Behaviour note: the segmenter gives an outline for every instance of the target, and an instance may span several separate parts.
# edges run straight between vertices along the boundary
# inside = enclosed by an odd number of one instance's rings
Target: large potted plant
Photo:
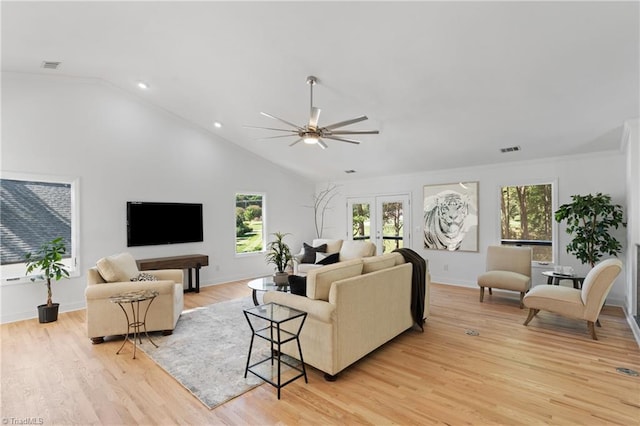
[[[60,279],[69,277],[69,273],[65,266],[61,261],[66,251],[66,247],[62,237],[59,237],[43,244],[36,252],[25,254],[26,268],[26,276],[35,270],[42,272],[42,274],[30,279],[33,281],[40,279],[46,280],[47,292],[47,303],[38,306],[39,323],[45,323],[57,321],[59,304],[52,302],[52,295],[51,284],[52,280],[58,281]]]
[[[567,224],[566,232],[574,237],[566,248],[567,252],[573,254],[584,264],[588,263],[592,267],[606,254],[615,256],[621,252],[621,243],[609,233],[612,228],[616,229],[620,226],[626,227],[623,217],[622,206],[611,203],[611,196],[598,193],[594,195],[590,194],[584,196],[580,195],[571,196],[572,202],[559,207],[555,214],[556,221],[561,222],[566,220]]]
[[[283,285],[288,283],[288,274],[285,270],[292,260],[292,255],[289,246],[283,241],[284,237],[289,234],[277,232],[271,235],[275,235],[275,240],[268,243],[266,257],[267,263],[271,263],[274,264],[276,271],[274,275],[274,282],[278,285]]]

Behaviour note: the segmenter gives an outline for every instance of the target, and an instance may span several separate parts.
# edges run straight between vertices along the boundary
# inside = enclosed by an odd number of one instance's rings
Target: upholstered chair
[[[515,291],[520,293],[520,308],[524,308],[523,301],[525,293],[529,290],[531,282],[531,270],[532,252],[531,248],[525,247],[497,246],[489,246],[487,250],[486,267],[486,272],[477,278],[477,283],[480,288],[480,302],[484,301],[484,293],[485,287],[489,289],[489,294],[492,294],[492,289],[495,288],[506,290]]]
[[[529,314],[524,323],[525,326],[542,310],[551,312],[572,318],[586,320],[592,339],[597,340],[595,325],[600,326],[598,318],[606,298],[622,268],[622,262],[617,259],[607,259],[597,264],[586,276],[581,289],[576,289],[568,287],[548,285],[540,285],[533,288],[524,298],[524,305],[529,308]]]
[[[87,334],[94,344],[103,342],[105,336],[120,335],[126,334],[128,328],[126,318],[118,304],[112,302],[110,297],[120,294],[142,290],[153,290],[159,293],[150,305],[146,319],[146,331],[161,331],[165,334],[171,334],[178,320],[183,309],[183,271],[178,269],[145,271],[139,271],[135,260],[128,252],[100,259],[95,267],[89,268],[87,276],[87,286],[85,290]],[[154,281],[145,281],[153,277]],[[144,281],[131,281],[140,279]]]

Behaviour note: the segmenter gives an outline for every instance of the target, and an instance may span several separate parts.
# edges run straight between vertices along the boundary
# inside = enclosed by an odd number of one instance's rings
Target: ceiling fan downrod
[[[313,86],[318,82],[317,77],[313,76],[308,76],[306,80],[306,82],[310,87],[310,115],[313,115]]]

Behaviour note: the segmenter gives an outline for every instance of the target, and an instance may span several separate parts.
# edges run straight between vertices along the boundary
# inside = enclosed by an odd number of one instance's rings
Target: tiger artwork
[[[476,215],[469,215],[469,197],[454,191],[447,190],[439,193],[430,199],[425,207],[424,246],[428,249],[442,249],[452,251],[458,250],[470,226],[477,223],[468,223],[468,219],[473,218],[472,222],[477,222]]]

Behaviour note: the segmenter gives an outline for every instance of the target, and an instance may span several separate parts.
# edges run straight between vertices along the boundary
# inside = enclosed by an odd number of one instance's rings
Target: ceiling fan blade
[[[323,129],[331,130],[337,128],[345,126],[369,119],[368,118],[368,117],[363,115],[352,119],[336,123],[323,127]]]
[[[372,130],[354,131],[338,130],[336,131],[330,131],[331,136],[332,135],[348,135],[367,134],[379,134],[379,130]]]
[[[321,110],[321,109],[316,107],[312,107],[311,110],[311,114],[308,126],[309,129],[313,130],[317,129],[318,125],[319,118]]]
[[[351,139],[342,138],[331,136],[329,136],[325,135],[324,138],[329,139],[356,144],[360,144],[360,141],[355,140]]]
[[[302,129],[298,126],[292,123],[280,118],[264,112],[261,112],[261,114],[267,117],[277,120],[294,128],[299,130]]]
[[[290,132],[294,134],[295,134],[299,131],[296,130],[284,129],[265,127],[257,126],[245,125],[241,126],[247,128],[263,129],[278,131]]]
[[[299,139],[291,143],[289,146],[292,146],[298,143],[304,139],[300,138]]]
[[[323,150],[328,148],[326,147],[328,147],[326,143],[320,139],[317,140],[317,145],[319,145]]]
[[[296,136],[296,134],[290,134],[286,135],[278,135],[274,136],[264,137],[259,138],[259,140],[273,139],[278,138],[282,138],[287,137]]]

